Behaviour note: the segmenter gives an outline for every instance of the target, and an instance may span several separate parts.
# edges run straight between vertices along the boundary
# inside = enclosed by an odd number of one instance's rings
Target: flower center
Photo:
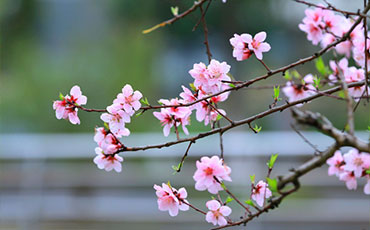
[[[353,162],[356,166],[361,166],[363,164],[363,160],[362,159],[358,157],[359,158],[355,158]]]
[[[209,167],[207,167],[204,171],[204,173],[208,176],[212,175],[213,173],[213,169]]]

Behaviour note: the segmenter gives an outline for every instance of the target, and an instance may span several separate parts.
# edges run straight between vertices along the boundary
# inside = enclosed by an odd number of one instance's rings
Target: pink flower
[[[194,81],[194,86],[197,88],[201,87],[203,85],[207,85],[208,83],[208,71],[207,67],[204,63],[200,62],[199,64],[195,64],[193,65],[193,69],[190,70],[189,73],[195,80]]]
[[[265,199],[266,199],[272,196],[271,190],[268,188],[268,184],[261,180],[253,188],[251,198],[256,201],[257,204],[261,207],[263,207]]]
[[[195,94],[190,90],[184,86],[182,86],[183,92],[180,93],[180,97],[182,98],[185,103],[189,103],[193,102],[197,100],[196,94]],[[190,107],[191,108],[195,107],[194,106],[194,105]]]
[[[162,183],[162,187],[158,186],[159,185],[154,185],[154,189],[156,190],[156,194],[158,198],[157,202],[158,204],[158,209],[161,211],[169,211],[170,216],[177,216],[179,210],[183,211],[187,211],[190,207],[184,203],[188,203],[188,202],[185,198],[187,197],[187,193],[185,189],[186,188],[180,188],[177,192],[177,190],[164,183]]]
[[[344,163],[342,155],[340,151],[336,151],[333,157],[329,158],[326,162],[329,166],[328,170],[328,174],[329,176],[334,175],[339,176],[340,173],[343,172],[343,167]]]
[[[169,100],[163,99],[161,99],[158,101],[165,105],[170,105],[174,107],[172,107],[166,108],[168,109],[170,114],[174,116],[176,118],[183,118],[188,116],[191,114],[191,110],[187,107],[183,106],[177,107],[174,106],[184,104],[184,101],[176,98],[174,99]]]
[[[142,97],[142,96],[141,92],[137,91],[134,92],[132,88],[129,84],[127,84],[123,87],[122,92],[123,93],[118,94],[116,99],[115,99],[113,103],[115,104],[119,104],[125,111],[126,113],[130,114],[131,117],[135,111],[139,110],[141,106],[140,100]]]
[[[106,135],[103,140],[98,143],[99,147],[102,149],[105,154],[112,154],[116,153],[119,149],[123,147],[119,141],[118,143],[118,141],[115,136],[114,136],[110,133]]]
[[[315,45],[317,45],[321,40],[323,36],[323,28],[325,27],[325,23],[322,21],[323,17],[323,13],[322,9],[318,8],[313,9],[315,10],[310,9],[306,9],[305,12],[306,16],[303,20],[303,24],[299,24],[299,28],[303,31],[307,33],[307,39],[313,43]]]
[[[363,172],[367,167],[366,167],[368,163],[370,160],[370,155],[366,153],[359,153],[359,151],[357,149],[353,148],[347,153],[343,155],[343,157],[345,164],[343,167],[344,170],[351,172],[353,171],[355,177],[361,177]]]
[[[263,56],[262,53],[264,52],[268,52],[271,48],[271,46],[267,43],[263,41],[266,39],[266,32],[258,32],[252,39],[252,36],[248,34],[244,34],[246,35],[242,38],[248,43],[248,48],[252,51],[253,51],[257,58],[257,59],[262,60]]]
[[[363,69],[358,69],[354,67],[349,67],[344,73],[344,77],[346,82],[348,83],[357,82],[365,80],[365,73]],[[366,88],[366,86],[359,86],[355,87],[352,87],[348,89],[349,94],[353,97],[355,101],[358,101],[363,94]]]
[[[83,95],[82,94],[82,93],[79,86],[75,85],[77,86],[73,86],[70,91],[70,95],[71,95],[69,100],[74,104],[83,105],[85,105],[87,102],[87,97]]]
[[[361,39],[357,39],[353,41],[353,58],[355,59],[356,63],[362,67],[366,66],[365,65],[365,41],[363,37],[359,38]],[[367,48],[367,55],[368,65],[370,65],[370,57],[369,53],[370,45],[370,39],[367,39],[367,44],[366,42]]]
[[[103,127],[99,127],[95,129],[94,141],[95,141],[99,146],[101,142],[105,140],[104,139],[108,133]]]
[[[211,200],[206,203],[206,205],[209,210],[206,215],[206,220],[208,223],[212,223],[214,225],[224,226],[227,225],[227,220],[224,218],[230,215],[232,211],[231,208],[230,208],[226,206],[221,206],[221,205],[218,201],[214,200]]]
[[[344,17],[334,14],[335,13],[329,10],[323,10],[322,13],[324,25],[327,31],[329,31],[333,33],[334,35],[338,36],[342,36],[342,29],[343,31],[341,24],[343,23]]]
[[[242,39],[248,34],[244,34],[238,35],[239,34],[234,34],[234,37],[230,39],[230,43],[233,47],[233,57],[235,57],[237,61],[241,61],[250,58],[253,53],[248,47],[248,45],[246,39]]]
[[[347,58],[342,58],[338,63],[338,64],[334,61],[333,60],[329,61],[329,64],[333,72],[330,76],[329,74],[329,79],[332,83],[336,83],[340,78],[339,78],[339,74],[343,74],[342,75],[347,72],[348,66],[348,62]]]
[[[364,187],[364,193],[368,195],[370,195],[370,176],[368,175],[366,176],[367,182]]]
[[[111,154],[113,155],[108,154],[106,155],[101,148],[98,147],[94,149],[97,155],[93,160],[96,165],[97,165],[99,169],[105,169],[106,171],[110,171],[113,169],[117,172],[121,172],[122,168],[121,163],[123,160],[124,159],[116,154]]]
[[[125,123],[131,122],[130,121],[130,115],[123,110],[119,108],[120,107],[115,104],[112,105],[107,107],[107,109],[109,113],[103,113],[100,118],[105,122],[109,124],[110,131],[117,137],[128,136],[130,135],[130,131],[125,127]]]
[[[189,71],[190,75],[195,79],[194,85],[198,90],[202,90],[206,94],[212,94],[220,92],[220,91],[225,84],[221,81],[230,81],[231,79],[227,74],[230,70],[230,66],[225,62],[221,63],[215,60],[211,60],[210,65],[209,63],[208,68],[204,63],[194,64],[193,69]]]
[[[175,108],[161,108],[161,112],[153,112],[153,114],[161,123],[163,127],[163,132],[164,136],[168,136],[170,132],[170,130],[174,125],[178,128],[181,124],[183,130],[186,135],[190,134],[189,133],[186,127],[189,123],[191,112],[190,108],[184,107],[177,107],[177,109]],[[175,114],[177,114],[183,116],[183,117],[176,116]],[[180,108],[186,108],[186,113],[185,110],[179,109]]]
[[[57,119],[69,119],[69,121],[73,124],[80,124],[80,121],[77,114],[78,110],[79,109],[75,106],[82,105],[83,105],[87,103],[87,97],[83,95],[82,94],[79,86],[75,86],[74,85],[70,91],[70,95],[72,96],[67,95],[63,97],[64,98],[60,101],[54,101],[53,105],[53,109],[56,110],[56,115]]]
[[[294,84],[294,82],[290,81],[288,81],[286,85],[282,90],[287,97],[289,102],[292,102],[306,98],[315,94],[315,88],[312,84],[313,82],[313,78],[311,74],[308,74],[304,79],[305,84]],[[296,106],[298,107],[304,105],[302,104],[297,104]]]
[[[339,176],[339,178],[341,181],[345,181],[346,185],[349,190],[356,190],[357,186],[357,183],[356,178],[353,172],[346,171],[342,172]]]
[[[227,181],[231,181],[230,175],[231,171],[230,167],[223,164],[223,160],[216,156],[210,157],[212,158],[207,157],[203,157],[198,161],[196,163],[197,169],[192,178],[196,181],[195,188],[200,191],[203,191],[207,189],[210,193],[215,194],[219,193],[217,191],[223,190],[220,184],[213,178],[216,177],[221,183],[223,180]]]
[[[153,112],[153,115],[158,119],[159,119],[163,127],[163,133],[166,137],[169,135],[171,127],[175,124],[175,122],[173,118],[168,109],[163,108],[162,107],[161,112]]]

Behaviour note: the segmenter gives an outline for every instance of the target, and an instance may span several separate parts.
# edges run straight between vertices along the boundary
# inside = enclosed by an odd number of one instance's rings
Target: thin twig
[[[316,145],[312,144],[300,131],[293,125],[295,124],[291,124],[291,128],[302,138],[304,142],[308,144],[308,145],[314,149],[316,155],[317,154],[321,154],[322,152],[318,149]]]
[[[198,27],[202,20],[202,17],[206,17],[205,16],[208,10],[212,0],[209,0],[208,5],[207,3],[206,10],[205,8],[203,15],[202,13],[201,17],[194,26],[192,30],[193,31],[195,31],[197,27]]]
[[[208,36],[208,30],[205,18],[205,14],[203,9],[202,4],[199,7],[199,8],[201,12],[201,20],[203,28],[204,34],[204,39],[205,39],[204,43],[206,47],[206,51],[209,63],[211,62],[212,56],[209,45]],[[210,0],[209,5],[211,2],[211,0]]]
[[[218,180],[218,178],[214,176],[213,179],[214,177],[215,181],[221,185],[223,185],[223,188],[225,191],[227,193],[241,206],[250,214],[251,214],[251,212],[248,207],[246,207],[232,192],[224,185],[226,184],[224,184]]]
[[[364,41],[365,39],[364,46],[365,64],[365,81],[366,85],[365,89],[366,93],[366,96],[368,96],[368,53],[369,53],[367,49],[368,49],[367,44],[367,38],[368,40],[367,31],[367,17],[363,17],[364,23],[363,27],[364,29]],[[364,8],[366,8],[366,0],[364,0]],[[369,100],[367,97],[367,101],[369,102]]]
[[[187,156],[191,146],[191,145],[196,142],[194,142],[190,141],[192,142],[189,142],[189,144],[185,152],[185,153],[182,158],[179,165],[178,169],[175,171],[180,172],[184,162]]]
[[[258,59],[261,64],[262,62],[262,64],[266,69],[268,73],[271,73],[271,70],[270,69],[262,60]]]
[[[189,9],[182,13],[168,20],[158,24],[150,28],[143,31],[141,32],[145,34],[146,34],[151,32],[161,27],[163,27],[167,25],[171,24],[182,18],[183,18],[188,15],[195,10],[200,6],[207,0],[198,0],[200,1],[195,1],[193,5]]]
[[[229,118],[224,114],[218,110],[215,106],[213,106],[211,102],[207,101],[208,105],[220,115],[223,117],[232,124],[235,122]]]

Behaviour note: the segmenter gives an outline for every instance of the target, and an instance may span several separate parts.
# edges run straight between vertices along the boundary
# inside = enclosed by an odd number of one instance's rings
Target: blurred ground
[[[211,137],[200,141],[192,148],[181,172],[173,175],[172,165],[177,165],[187,146],[182,145],[156,150],[124,154],[123,173],[107,172],[97,169],[92,161],[94,144],[91,134],[83,135],[49,135],[1,135],[0,148],[6,151],[1,153],[0,164],[0,229],[148,229],[208,229],[212,227],[204,221],[203,217],[192,211],[181,212],[177,218],[172,218],[165,212],[161,212],[157,209],[156,198],[152,185],[170,181],[175,188],[184,187],[188,190],[189,201],[201,209],[205,209],[205,203],[210,197],[210,193],[195,191],[192,176],[195,170],[195,162],[201,156],[218,154],[218,137]],[[286,199],[277,210],[273,210],[248,225],[250,229],[283,229],[287,230],[334,229],[369,229],[370,199],[362,192],[365,181],[360,181],[357,191],[348,191],[343,183],[336,178],[327,176],[327,165],[301,178],[302,187],[299,191]],[[241,199],[246,199],[249,195],[249,176],[255,173],[257,179],[263,179],[266,174],[266,163],[271,152],[280,154],[272,176],[284,175],[288,170],[301,164],[312,156],[312,149],[293,132],[265,132],[258,135],[234,132],[225,134],[225,152],[226,162],[232,169],[233,183],[228,183],[229,188]],[[133,135],[125,141],[128,146],[140,145],[149,140],[154,143],[160,143],[166,140],[162,134]],[[307,138],[316,143],[321,151],[332,142],[329,138],[317,133],[303,133]],[[233,213],[232,218],[237,219],[242,213],[236,203],[232,202]],[[369,133],[360,133],[361,138],[366,138]],[[18,141],[27,145],[19,145]],[[226,194],[221,193],[225,200]]]

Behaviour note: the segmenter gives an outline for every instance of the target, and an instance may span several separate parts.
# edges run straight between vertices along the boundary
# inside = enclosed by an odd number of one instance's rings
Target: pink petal
[[[263,42],[266,38],[266,32],[263,31],[258,33],[254,36],[254,39],[258,42]]]
[[[76,100],[77,104],[81,105],[85,105],[87,102],[87,97],[82,95],[79,97],[78,96],[77,102]]]
[[[68,117],[70,122],[73,124],[80,124],[80,121],[77,115],[77,112],[75,111],[76,112],[72,112],[68,113]]]
[[[73,97],[78,98],[82,95],[82,93],[79,86],[76,85],[72,87],[70,91],[71,96],[75,96]]]
[[[227,221],[226,220],[223,216],[219,216],[218,218],[218,222],[217,220],[219,226],[223,226],[227,225]]]
[[[124,96],[127,97],[132,95],[133,94],[133,90],[131,86],[128,84],[126,84],[122,90]]]
[[[206,217],[207,218],[205,218],[208,223],[213,223],[211,224],[215,225],[217,224],[217,220],[212,212],[213,211],[209,211],[208,213],[207,211]]]
[[[220,211],[220,213],[224,216],[229,216],[230,215],[232,211],[231,208],[226,206],[222,206],[219,211]]]
[[[208,209],[214,211],[218,210],[221,206],[219,202],[215,200],[211,200],[207,202],[206,205]]]

